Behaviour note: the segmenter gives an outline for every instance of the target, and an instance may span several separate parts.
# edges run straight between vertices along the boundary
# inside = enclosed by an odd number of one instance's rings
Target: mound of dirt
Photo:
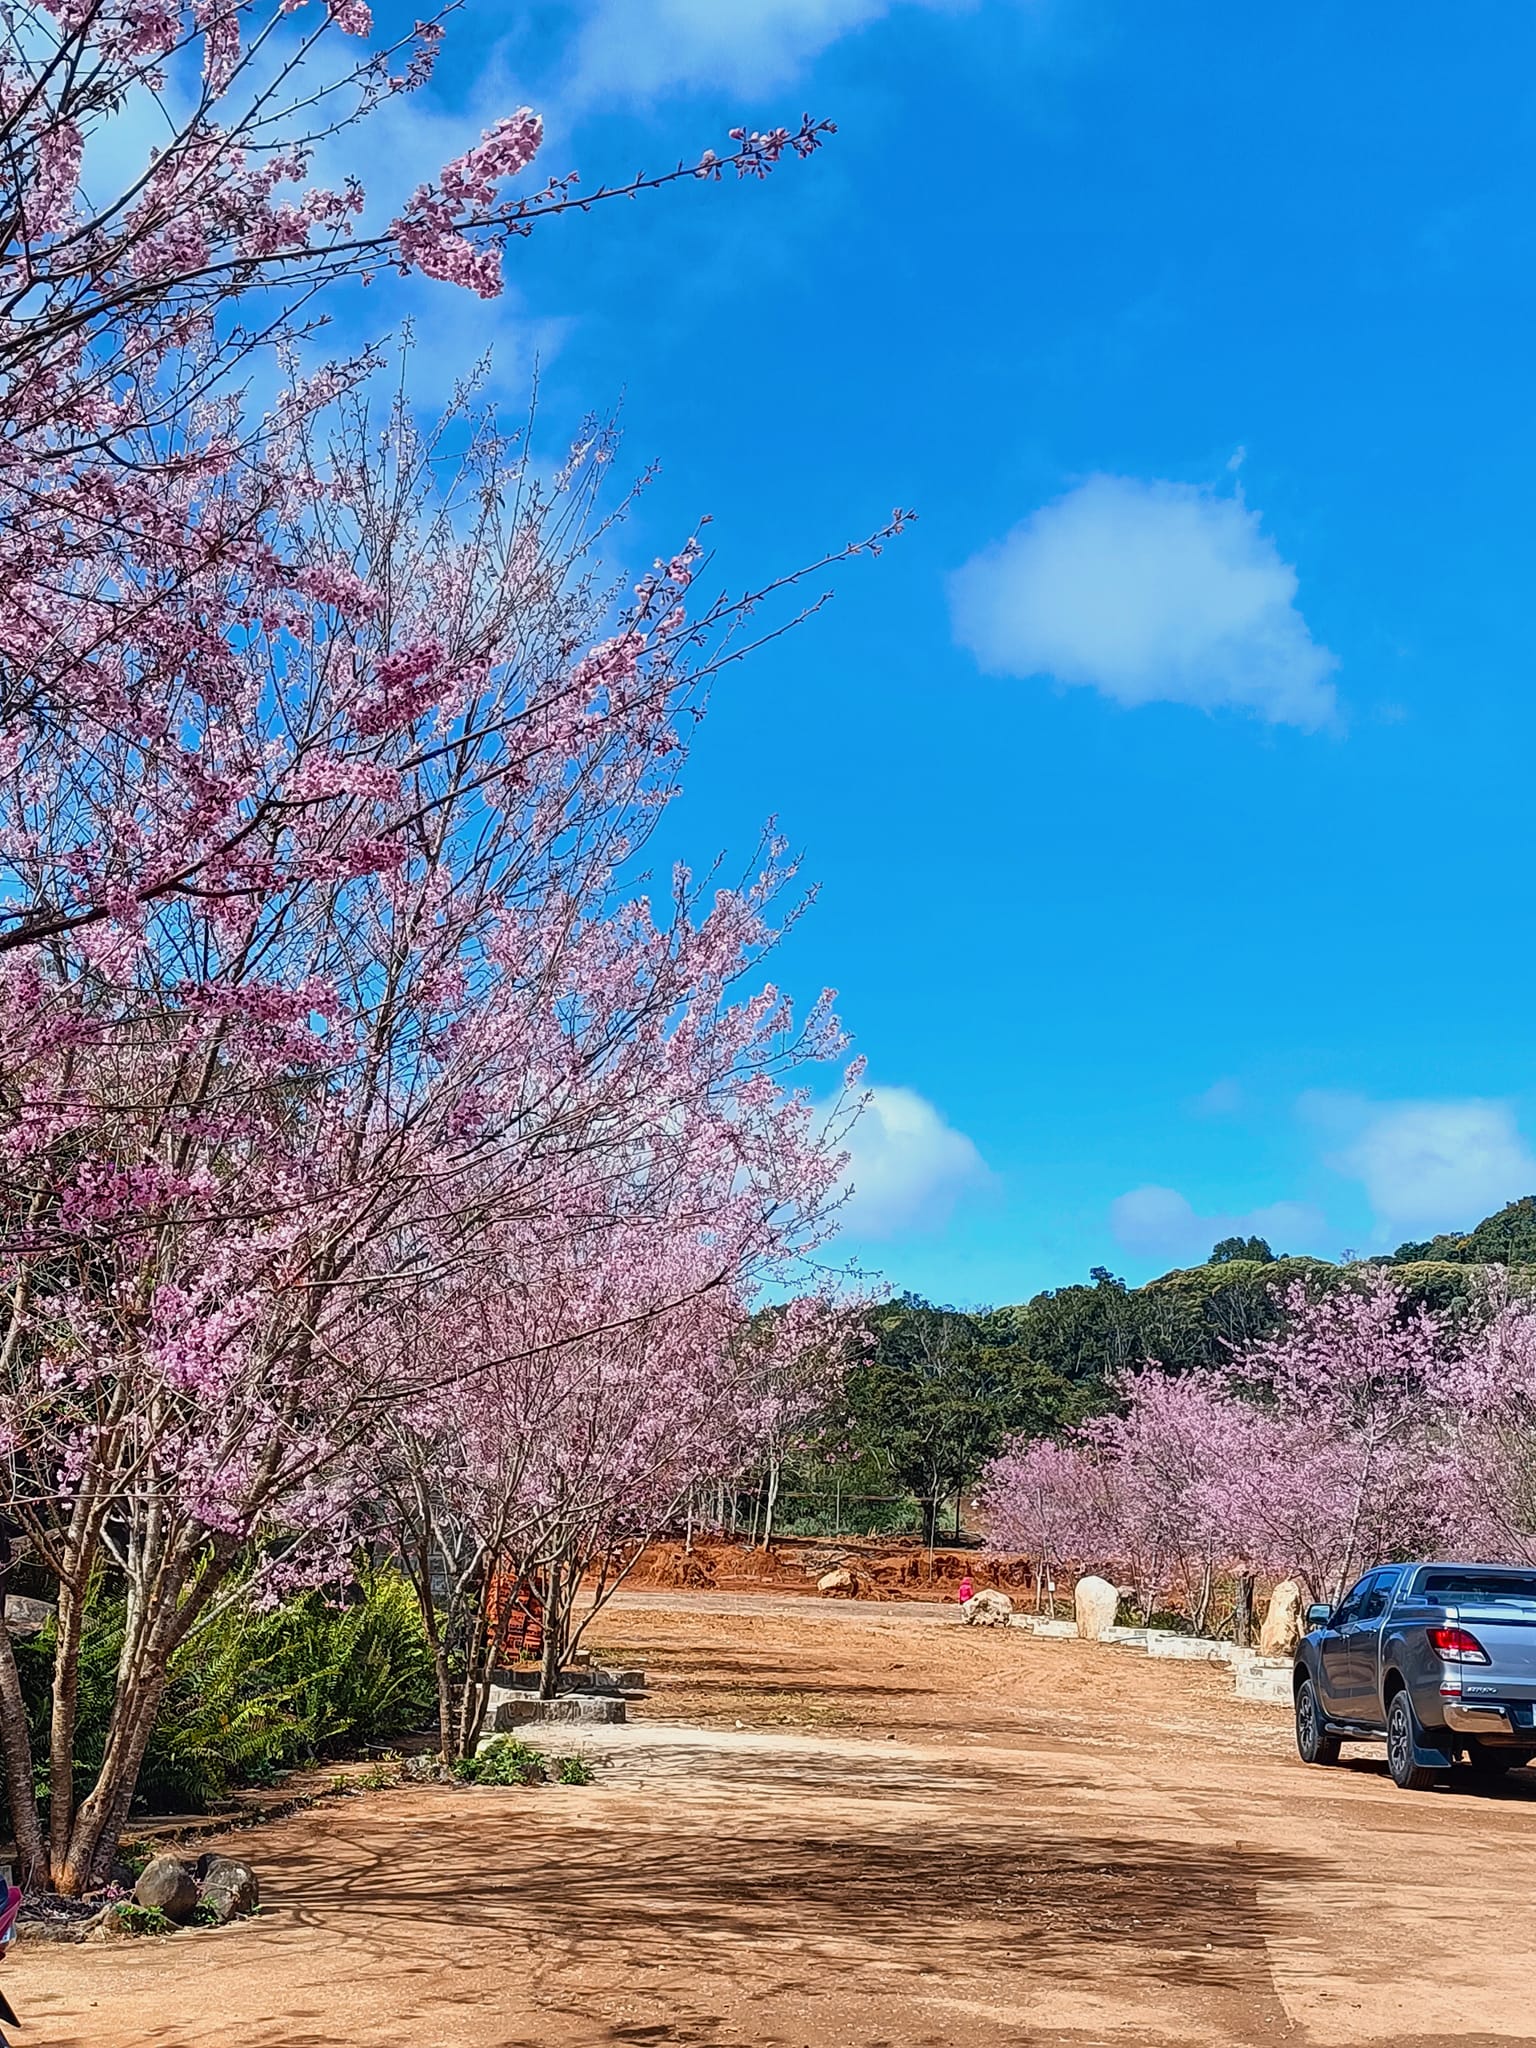
[[[713,1589],[716,1583],[716,1571],[713,1561],[701,1549],[687,1550],[682,1545],[669,1544],[657,1547],[643,1563],[650,1568],[645,1573],[646,1581],[657,1586],[684,1589]]]

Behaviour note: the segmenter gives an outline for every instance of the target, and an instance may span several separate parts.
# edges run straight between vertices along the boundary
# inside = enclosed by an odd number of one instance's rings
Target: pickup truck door
[[[1349,1718],[1385,1726],[1379,1692],[1381,1631],[1386,1620],[1400,1574],[1395,1571],[1378,1571],[1363,1581],[1352,1616],[1341,1632],[1340,1665],[1343,1702],[1333,1709]]]
[[[1374,1575],[1370,1575],[1350,1589],[1332,1615],[1325,1629],[1320,1632],[1317,1651],[1319,1687],[1325,1712],[1346,1718],[1355,1717],[1350,1702],[1352,1679],[1350,1663],[1353,1652],[1352,1628],[1361,1603]]]

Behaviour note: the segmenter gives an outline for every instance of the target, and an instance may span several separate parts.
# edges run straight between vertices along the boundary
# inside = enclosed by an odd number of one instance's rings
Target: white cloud
[[[1193,1101],[1192,1107],[1197,1115],[1211,1117],[1222,1117],[1236,1115],[1245,1107],[1246,1097],[1241,1083],[1233,1077],[1222,1077],[1214,1082]]]
[[[835,40],[890,13],[894,0],[594,0],[578,41],[573,97],[583,101],[612,98],[652,99],[668,92],[713,87],[744,94],[784,85]],[[968,0],[914,0],[928,8],[956,8]]]
[[[1241,1214],[1199,1214],[1185,1196],[1170,1188],[1148,1184],[1118,1197],[1111,1206],[1111,1224],[1118,1242],[1126,1251],[1141,1256],[1193,1263],[1205,1259],[1215,1243],[1228,1236],[1259,1236],[1268,1240],[1276,1253],[1293,1252],[1317,1241],[1326,1226],[1322,1215],[1311,1205],[1282,1201]]]
[[[1234,707],[1264,720],[1315,730],[1336,722],[1335,655],[1315,642],[1295,602],[1298,578],[1243,500],[1176,483],[1097,475],[1031,515],[1002,541],[978,554],[949,580],[955,635],[989,673],[1051,677],[1063,684],[1090,686],[1126,707],[1166,700],[1206,709]]]
[[[989,1173],[973,1141],[947,1124],[934,1106],[916,1092],[902,1087],[873,1087],[867,1104],[844,1143],[851,1158],[846,1180],[853,1191],[838,1216],[843,1229],[862,1237],[885,1238],[944,1223],[960,1194],[985,1182]]]
[[[1302,1098],[1303,1113],[1333,1133],[1336,1147],[1326,1160],[1334,1170],[1363,1184],[1382,1237],[1392,1238],[1471,1228],[1484,1216],[1536,1188],[1536,1158],[1520,1132],[1513,1107],[1505,1101],[1476,1098],[1375,1104],[1358,1097],[1316,1093]]]

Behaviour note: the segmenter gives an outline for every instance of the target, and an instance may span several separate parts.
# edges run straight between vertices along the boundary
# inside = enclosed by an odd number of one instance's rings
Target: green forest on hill
[[[1365,1263],[1392,1268],[1409,1301],[1452,1310],[1486,1285],[1486,1268],[1504,1268],[1512,1286],[1536,1285],[1536,1197],[1526,1195],[1461,1234],[1402,1244],[1392,1254],[1346,1263],[1276,1253],[1259,1237],[1223,1239],[1203,1264],[1169,1272],[1134,1288],[1101,1266],[1085,1282],[1043,1291],[1024,1304],[974,1311],[938,1305],[904,1293],[868,1312],[873,1346],[848,1377],[842,1401],[778,1473],[778,1527],[819,1533],[917,1529],[930,1541],[962,1525],[964,1492],[1005,1437],[1018,1433],[1049,1435],[1111,1405],[1116,1374],[1148,1361],[1171,1373],[1223,1363],[1234,1349],[1279,1327],[1286,1291],[1299,1280],[1314,1289],[1347,1282]],[[740,1511],[750,1528],[752,1508],[743,1496]]]

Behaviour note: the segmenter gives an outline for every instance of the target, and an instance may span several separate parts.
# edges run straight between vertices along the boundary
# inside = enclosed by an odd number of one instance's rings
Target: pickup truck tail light
[[[1440,1625],[1430,1627],[1427,1632],[1430,1645],[1444,1661],[1487,1665],[1490,1660],[1482,1645],[1471,1632],[1459,1626]]]

